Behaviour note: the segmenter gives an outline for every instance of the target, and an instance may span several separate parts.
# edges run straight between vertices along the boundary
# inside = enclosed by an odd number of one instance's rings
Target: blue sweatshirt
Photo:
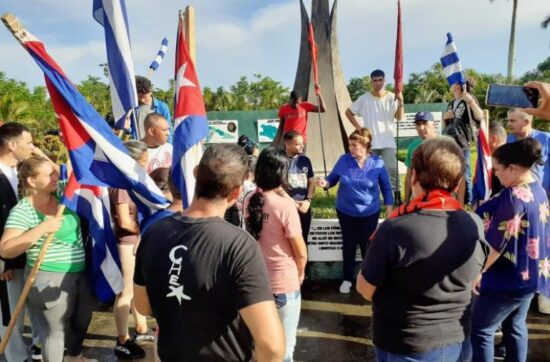
[[[394,201],[388,174],[382,159],[375,155],[371,155],[366,161],[362,170],[355,159],[348,152],[339,158],[332,171],[327,177],[327,181],[333,188],[339,181],[340,185],[337,193],[336,204],[336,209],[340,212],[353,217],[365,217],[373,214],[379,211],[381,207],[380,198],[380,191],[382,193],[385,205],[392,205]]]

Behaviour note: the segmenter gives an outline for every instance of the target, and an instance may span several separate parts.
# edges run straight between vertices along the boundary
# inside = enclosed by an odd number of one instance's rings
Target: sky
[[[255,73],[271,77],[290,89],[293,85],[298,61],[300,33],[300,11],[299,0],[200,0],[193,4],[196,11],[196,59],[198,74],[202,87],[228,87],[246,75],[250,80]],[[485,73],[506,73],[512,6],[512,0],[402,0],[404,59],[405,80],[410,73],[423,71],[439,60],[448,32],[453,34],[463,66]],[[99,64],[106,62],[103,28],[92,18],[92,0],[1,0],[0,13],[12,12],[20,18],[26,28],[44,43],[50,54],[61,66],[72,81],[78,83],[90,75],[99,77],[106,82]],[[343,70],[346,80],[367,75],[375,68],[385,69],[388,79],[392,77],[396,30],[396,0],[339,0],[337,29]],[[150,78],[156,87],[168,89],[168,79],[173,78],[178,11],[190,3],[172,0],[126,0],[134,66],[137,74],[145,75],[164,37],[169,38],[169,48],[163,64]],[[550,0],[519,0],[517,21],[515,77],[533,68],[550,55],[550,29],[542,29],[540,23],[550,12]],[[28,55],[4,26],[0,26],[0,71],[31,86],[44,85],[43,75]],[[311,10],[311,0],[304,0],[307,10]]]

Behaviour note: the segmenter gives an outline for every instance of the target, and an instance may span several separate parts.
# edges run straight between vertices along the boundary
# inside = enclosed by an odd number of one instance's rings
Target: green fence
[[[266,110],[264,111],[230,111],[222,112],[218,111],[208,112],[208,120],[238,120],[239,135],[245,134],[248,138],[258,143],[258,132],[257,119],[277,119],[278,110]],[[440,103],[427,103],[423,104],[405,104],[405,112],[410,113],[415,113],[421,111],[444,112],[446,108],[446,104]],[[399,139],[399,148],[407,147],[413,138],[409,137]],[[260,145],[262,149],[269,144],[265,143]]]

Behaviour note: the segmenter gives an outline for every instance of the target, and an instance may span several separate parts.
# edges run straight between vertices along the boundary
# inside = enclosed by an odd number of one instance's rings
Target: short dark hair
[[[466,91],[469,93],[471,93],[476,84],[475,80],[471,78],[467,78],[466,81],[465,86],[466,84]]]
[[[371,72],[370,77],[371,79],[376,77],[380,77],[385,78],[385,74],[382,70],[378,69],[376,69]]]
[[[414,153],[412,159],[411,166],[414,170],[418,181],[423,189],[428,192],[437,189],[442,189],[451,192],[458,186],[460,180],[465,172],[465,161],[463,151],[451,137],[437,137],[423,141]]]
[[[295,130],[291,130],[291,131],[286,132],[283,136],[284,141],[290,141],[299,136],[303,136],[299,132]]]
[[[9,122],[3,124],[0,128],[0,149],[6,146],[8,142],[12,140],[21,136],[25,132],[30,132],[28,128],[24,125],[16,122]]]
[[[161,119],[165,119],[166,118],[162,115],[158,113],[153,113],[155,112],[148,114],[145,118],[143,122],[144,126],[144,130],[146,131],[151,128]]]
[[[540,143],[534,139],[529,137],[522,140],[510,143],[506,143],[495,150],[492,157],[496,159],[498,163],[506,167],[513,164],[526,168],[531,168],[535,164],[542,164],[542,152]]]
[[[135,79],[136,83],[136,87],[137,93],[148,94],[146,93],[152,92],[152,84],[150,80],[145,77],[141,76],[136,76]]]
[[[233,190],[241,185],[247,177],[248,167],[248,161],[246,153],[242,148],[235,144],[214,144],[207,148],[202,157],[197,168],[196,175],[195,194],[197,198],[213,199],[226,198]]]
[[[295,89],[291,91],[290,95],[290,99],[298,100],[299,98],[303,98],[303,94],[297,89]]]

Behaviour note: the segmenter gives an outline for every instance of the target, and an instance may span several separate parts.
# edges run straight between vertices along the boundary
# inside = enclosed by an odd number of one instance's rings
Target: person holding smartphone
[[[465,205],[473,200],[471,173],[471,157],[470,146],[476,139],[477,129],[483,119],[483,113],[476,98],[470,93],[475,85],[473,81],[468,79],[465,84],[456,83],[450,86],[455,98],[448,104],[447,109],[443,116],[444,127],[443,134],[452,137],[463,150],[466,164],[465,183],[461,182],[458,191],[458,200]]]

